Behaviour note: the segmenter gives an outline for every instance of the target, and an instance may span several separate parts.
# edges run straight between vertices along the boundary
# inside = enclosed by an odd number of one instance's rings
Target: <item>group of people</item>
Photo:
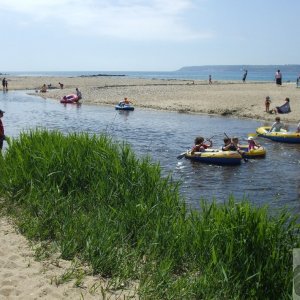
[[[202,136],[197,136],[199,137],[196,137],[194,142],[194,146],[192,147],[191,154],[193,154],[196,152],[203,152],[207,149],[212,147],[213,143],[212,143],[211,139],[209,139],[205,140]],[[231,138],[227,136],[226,136],[223,141],[224,141],[224,145],[221,147],[222,151],[237,151],[242,154],[241,146],[239,143],[239,139],[236,137]],[[253,137],[248,137],[247,142],[248,140],[248,150],[257,149],[262,146],[256,142]]]
[[[6,78],[5,77],[2,79],[2,83],[3,91],[8,91],[8,82]]]
[[[199,136],[195,138],[194,142],[194,146],[192,147],[191,154],[193,154],[196,152],[203,152],[207,149],[212,147],[213,144],[210,138],[205,140],[202,136]],[[239,139],[236,137],[231,138],[227,136],[223,139],[224,143],[224,144],[221,149],[224,151],[236,151],[241,152],[241,146],[239,143]],[[269,132],[279,132],[283,129],[285,129],[285,126],[281,121],[280,117],[276,117],[275,120],[270,129]],[[255,141],[253,136],[249,136],[247,140],[248,144],[248,151],[249,151],[253,149],[257,149],[262,146]],[[300,121],[297,127],[296,132],[300,133]]]

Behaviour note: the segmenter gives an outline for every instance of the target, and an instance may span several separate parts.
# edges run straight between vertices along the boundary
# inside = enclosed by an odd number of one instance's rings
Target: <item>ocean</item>
[[[28,71],[1,72],[0,76],[44,76],[67,77],[90,76],[126,76],[132,78],[159,79],[198,80],[208,80],[209,75],[211,75],[213,81],[218,80],[241,80],[246,69],[248,73],[246,81],[274,81],[275,72],[279,69],[283,76],[283,82],[295,82],[300,75],[300,65],[214,65],[210,66],[198,66],[184,67],[174,71],[35,71],[26,72]]]

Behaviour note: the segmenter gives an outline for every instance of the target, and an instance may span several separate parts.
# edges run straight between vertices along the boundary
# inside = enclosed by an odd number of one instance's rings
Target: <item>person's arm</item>
[[[213,143],[212,142],[209,138],[207,141],[209,143],[206,144],[207,148],[208,148],[212,147]]]
[[[275,122],[271,127],[269,131],[269,132],[273,132],[272,131],[274,128],[276,124]]]
[[[198,149],[199,145],[195,145],[192,147],[191,154],[194,154],[197,150],[198,152]]]

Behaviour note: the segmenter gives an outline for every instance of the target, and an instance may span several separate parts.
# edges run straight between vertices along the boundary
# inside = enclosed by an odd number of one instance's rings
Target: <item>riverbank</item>
[[[15,227],[14,223],[6,217],[1,216],[0,221],[0,260],[1,264],[0,281],[0,299],[104,299],[105,295],[109,299],[118,299],[131,296],[134,300],[135,288],[131,286],[131,290],[123,290],[113,291],[109,289],[108,281],[98,276],[92,276],[88,274],[92,273],[84,266],[58,258],[58,253],[48,256],[49,253],[39,251],[42,257],[38,258],[33,248],[37,248],[37,244],[32,244],[22,235],[18,231]]]
[[[196,80],[148,79],[138,79],[121,76],[62,77],[61,77],[16,77],[8,78],[9,90],[33,90],[32,93],[45,98],[51,98],[59,100],[66,94],[74,93],[77,86],[83,94],[82,102],[87,104],[114,105],[124,97],[128,97],[133,102],[136,107],[160,110],[176,111],[184,113],[199,113],[220,115],[241,118],[248,118],[267,121],[274,121],[274,115],[265,112],[264,100],[266,96],[270,96],[271,100],[271,108],[282,105],[286,97],[290,98],[291,108],[292,112],[288,114],[280,115],[283,122],[292,123],[298,123],[300,112],[300,88],[296,88],[295,83],[285,83],[281,86],[276,86],[274,82],[249,82],[243,83],[239,81],[214,81],[210,86],[207,81]],[[47,85],[51,84],[52,89],[48,89],[46,93],[34,92],[35,90],[39,91],[44,83]],[[64,89],[59,89],[59,82],[64,83]]]

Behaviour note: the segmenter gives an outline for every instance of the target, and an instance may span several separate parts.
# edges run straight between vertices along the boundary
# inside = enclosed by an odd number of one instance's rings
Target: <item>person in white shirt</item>
[[[283,130],[284,128],[285,127],[283,123],[280,122],[280,117],[276,117],[275,120],[275,121],[272,126],[270,130],[270,132],[280,132],[282,128]]]

